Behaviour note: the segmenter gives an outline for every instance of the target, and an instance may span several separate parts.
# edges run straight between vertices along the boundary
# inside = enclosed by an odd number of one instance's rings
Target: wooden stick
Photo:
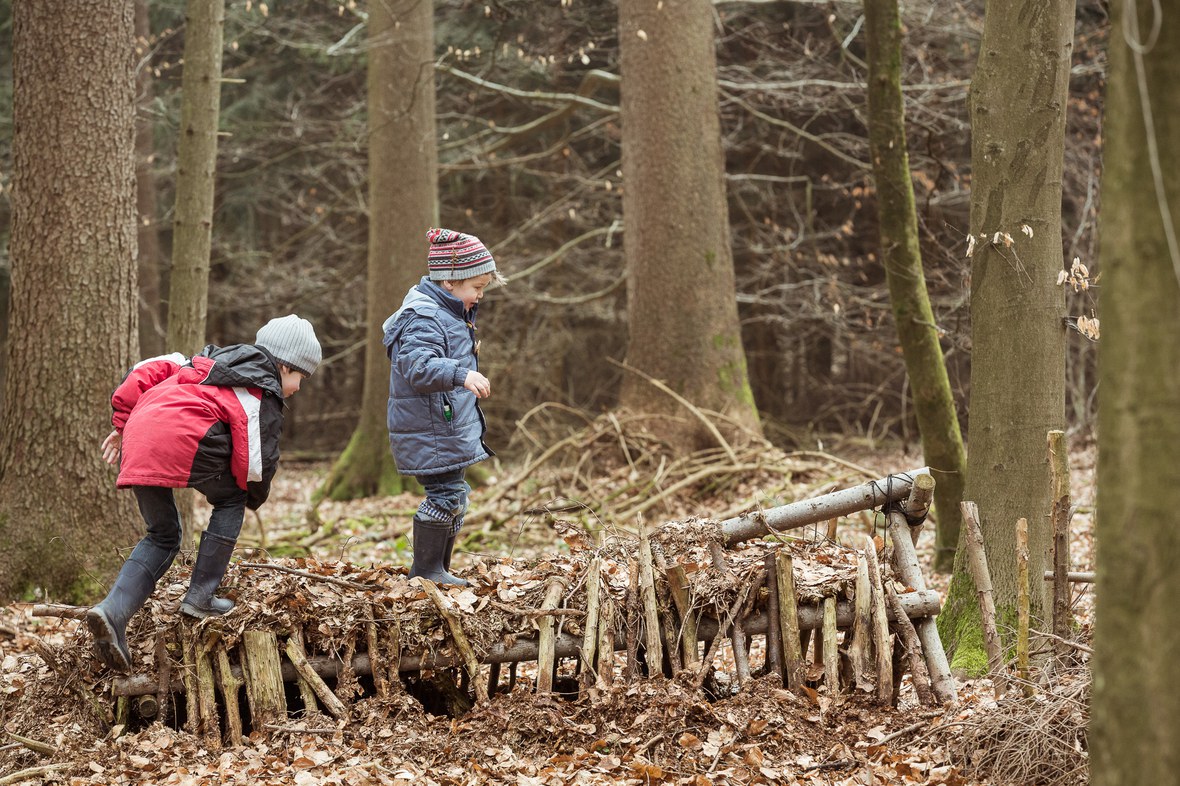
[[[1072,624],[1068,575],[1070,563],[1069,536],[1071,501],[1068,450],[1063,431],[1053,430],[1047,434],[1049,462],[1051,473],[1051,492],[1052,504],[1051,517],[1054,539],[1053,564],[1053,596],[1052,629],[1056,638],[1056,656],[1064,659],[1070,651],[1066,643]]]
[[[599,683],[605,687],[612,685],[614,681],[615,650],[614,637],[614,619],[615,605],[609,593],[604,593],[599,604],[599,639],[597,648],[598,658],[597,666]]]
[[[214,664],[226,714],[226,735],[230,744],[234,746],[240,746],[243,742],[242,720],[238,696],[239,690],[245,682],[232,670],[225,647],[219,643],[214,654]]]
[[[798,692],[802,684],[802,654],[800,650],[800,631],[793,568],[793,558],[788,549],[780,548],[776,553],[776,567],[779,619],[784,660],[785,680],[784,684],[788,689]]]
[[[236,565],[241,568],[248,568],[270,570],[296,575],[311,580],[320,581],[352,589],[363,590],[376,590],[381,588],[374,584],[363,584],[336,577],[317,574],[277,564],[250,562],[240,562]]]
[[[931,617],[919,620],[915,624],[927,665],[935,695],[942,704],[954,703],[957,697],[954,679],[951,674],[948,660],[940,638],[935,620]],[[893,565],[895,573],[906,585],[917,590],[926,590],[926,585],[914,547],[906,514],[898,510],[891,510],[887,517],[888,530],[893,542]],[[913,498],[926,494],[925,486],[929,486],[932,492],[932,480],[922,485],[915,484]],[[902,505],[908,510],[915,503],[912,498]]]
[[[84,606],[76,606],[64,604],[38,604],[33,606],[32,611],[32,616],[37,617],[53,617],[83,620],[90,607]]]
[[[996,698],[1002,697],[1007,692],[1007,680],[1000,637],[997,629],[993,590],[976,503],[966,501],[959,503],[965,526],[964,543],[966,547],[967,563],[975,584],[981,617],[985,649]]]
[[[885,588],[886,601],[894,613],[894,624],[909,664],[914,690],[922,704],[936,707],[939,703],[934,694],[916,629],[913,623],[904,612],[893,586],[890,582]]]
[[[872,683],[868,676],[871,669],[872,651],[872,628],[871,619],[872,595],[867,560],[863,552],[857,552],[857,571],[854,601],[854,616],[851,635],[852,641],[848,651],[852,673],[852,684],[854,688],[870,692]]]
[[[305,678],[303,671],[296,664],[297,683],[302,703],[306,713],[315,712],[318,708],[316,691],[311,682]],[[295,641],[295,645],[303,655],[306,662],[306,647],[302,627],[294,626],[289,630],[287,649],[289,658],[294,662],[289,653],[291,646],[291,641]],[[370,663],[373,657],[370,652]]]
[[[276,724],[287,719],[287,713],[283,677],[276,634],[272,631],[247,629],[242,634],[241,653],[244,664],[243,673],[252,722],[255,727],[267,724]]]
[[[1074,583],[1096,583],[1096,572],[1073,571],[1069,571],[1066,575],[1067,582]],[[1045,571],[1043,579],[1052,581],[1055,580],[1055,573],[1052,571]]]
[[[678,637],[680,642],[682,662],[685,668],[694,670],[699,663],[697,623],[685,570],[682,565],[673,565],[667,572],[666,577],[673,602],[677,609],[681,623]]]
[[[629,578],[626,596],[625,622],[626,640],[626,658],[624,672],[625,679],[629,681],[633,680],[638,672],[638,657],[639,603],[638,597],[639,575],[638,560],[631,559],[628,563],[628,574]]]
[[[1029,649],[1030,602],[1029,569],[1028,525],[1027,518],[1019,518],[1016,525],[1017,596],[1017,635],[1016,650],[1017,672],[1022,684],[1024,696],[1029,697],[1035,694],[1035,689],[1029,679],[1030,672]]]
[[[302,639],[302,635],[296,632],[299,628],[294,628],[286,643],[285,652],[298,673],[300,677],[301,685],[306,684],[313,691],[328,712],[336,718],[345,718],[348,714],[348,710],[343,702],[328,686],[309,664]],[[309,705],[304,705],[313,710],[317,705],[313,702]]]
[[[195,655],[200,733],[204,738],[205,744],[212,749],[221,749],[221,732],[216,701],[216,686],[210,652],[220,639],[220,634],[210,630],[202,632],[195,640]]]
[[[71,763],[65,762],[37,766],[18,771],[8,775],[0,777],[0,786],[8,786],[32,780],[46,774],[69,768],[75,765]]]
[[[456,648],[465,663],[468,674],[474,684],[477,703],[487,703],[488,697],[486,678],[482,673],[479,662],[462,628],[461,622],[456,614],[448,606],[434,582],[418,577],[422,586],[447,624]]]
[[[537,650],[538,669],[536,687],[536,694],[541,695],[550,694],[553,690],[553,676],[556,660],[555,620],[551,617],[542,617],[539,626],[539,634]],[[566,588],[566,582],[562,577],[554,576],[549,579],[541,608],[556,608]]]
[[[829,693],[833,697],[839,696],[841,692],[837,635],[836,600],[833,596],[824,597],[823,608],[823,625],[822,632],[825,678]]]
[[[781,682],[783,675],[781,625],[777,624],[769,624],[766,631],[766,655],[767,673],[774,673]],[[764,568],[766,572],[765,583],[767,590],[767,615],[770,620],[774,621],[779,618],[776,563],[774,554],[768,554],[764,560]]]
[[[14,741],[19,743],[30,750],[37,753],[50,756],[54,755],[59,751],[56,747],[50,744],[34,739],[8,732],[7,736]]]
[[[598,676],[595,667],[595,661],[599,639],[600,606],[601,570],[601,558],[596,557],[591,560],[586,577],[586,622],[583,633],[583,641],[579,658],[582,671],[582,683],[588,687],[595,685]]]
[[[389,697],[389,680],[383,667],[383,659],[381,655],[380,637],[378,631],[372,601],[366,605],[366,624],[367,648],[372,666],[372,676],[375,691],[378,697],[383,699]]]
[[[877,699],[883,704],[889,704],[892,699],[893,690],[892,671],[892,646],[890,638],[882,578],[874,539],[866,534],[864,551],[870,583],[873,638],[874,645],[877,683]]]
[[[654,572],[650,544],[646,532],[640,535],[639,548],[639,588],[642,601],[643,619],[643,634],[645,654],[649,678],[663,673],[663,657],[658,608],[654,583]]]

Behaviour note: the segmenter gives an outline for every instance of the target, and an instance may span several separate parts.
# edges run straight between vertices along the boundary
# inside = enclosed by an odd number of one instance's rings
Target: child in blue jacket
[[[487,426],[477,400],[491,395],[490,381],[477,368],[476,312],[488,285],[503,282],[490,252],[477,237],[447,229],[429,229],[428,275],[408,291],[400,308],[385,321],[383,341],[391,361],[390,390],[387,414],[390,445],[399,473],[417,477],[427,493],[413,518],[413,561],[409,576],[419,576],[441,584],[467,585],[466,581],[449,573],[452,550],[466,511],[470,487],[465,480],[466,468],[495,454],[482,441]]]

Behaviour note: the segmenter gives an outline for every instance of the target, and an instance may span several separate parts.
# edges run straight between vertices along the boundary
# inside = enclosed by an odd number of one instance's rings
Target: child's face
[[[445,281],[441,282],[445,289],[463,302],[465,310],[469,310],[482,299],[485,289],[491,283],[493,276],[490,272],[479,276],[458,281]]]
[[[284,365],[280,365],[281,380],[283,397],[288,398],[300,389],[301,382],[306,378],[302,372],[296,371]]]

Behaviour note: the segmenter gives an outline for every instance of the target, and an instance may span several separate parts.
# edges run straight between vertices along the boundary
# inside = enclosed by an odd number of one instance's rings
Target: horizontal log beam
[[[483,664],[535,661],[539,646],[535,639],[518,639],[512,646],[497,644],[479,658]],[[940,600],[936,591],[925,591],[899,594],[898,598],[908,617],[915,618],[932,617],[940,612]],[[400,672],[408,672],[451,667],[461,664],[458,656],[441,653],[403,655],[399,663]],[[137,696],[157,693],[159,680],[155,674],[138,674],[132,676],[116,678],[112,686],[112,694],[118,696]],[[341,669],[340,659],[326,656],[309,656],[306,661],[323,679],[336,679]],[[798,613],[800,629],[820,629],[823,623],[823,606],[816,604],[801,604]],[[582,636],[562,633],[555,642],[556,656],[560,658],[576,656],[582,644]],[[760,611],[747,617],[742,626],[747,634],[765,634],[767,627],[767,615]],[[853,616],[853,603],[841,601],[837,605],[837,626],[844,628],[851,627]],[[718,620],[705,616],[698,622],[698,637],[711,638],[718,635]],[[371,675],[372,667],[367,652],[354,656],[351,670],[358,675]],[[297,676],[294,666],[285,659],[282,664],[283,681],[294,681]],[[626,649],[625,637],[617,637],[615,651]],[[183,683],[176,678],[171,686],[173,691],[183,691]],[[231,669],[236,678],[241,678],[240,666],[234,664]]]
[[[744,541],[762,537],[773,532],[802,527],[864,510],[872,509],[891,502],[902,502],[908,499],[915,476],[929,474],[929,467],[923,467],[909,472],[890,475],[852,488],[840,490],[811,499],[797,501],[789,504],[729,519],[720,523],[724,543],[728,546]]]
[[[1087,572],[1071,571],[1066,574],[1068,583],[1096,583],[1096,572]],[[1054,580],[1054,575],[1053,571],[1045,571],[1044,578],[1047,582]]]

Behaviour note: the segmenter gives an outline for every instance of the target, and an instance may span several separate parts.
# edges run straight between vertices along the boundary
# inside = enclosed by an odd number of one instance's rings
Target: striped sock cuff
[[[440,507],[436,505],[428,499],[424,499],[420,504],[418,508],[418,513],[421,518],[425,520],[449,524],[453,523],[454,516]]]

